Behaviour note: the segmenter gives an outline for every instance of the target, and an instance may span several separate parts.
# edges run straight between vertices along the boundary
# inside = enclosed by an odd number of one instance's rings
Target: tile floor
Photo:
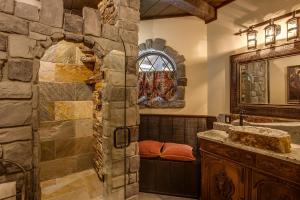
[[[102,190],[103,188],[101,183],[98,178],[98,177],[93,169],[82,171],[83,172],[76,173],[60,178],[50,180],[42,182],[41,184],[42,200],[103,200],[102,195]]]
[[[147,193],[140,193],[139,196],[139,200],[193,200],[195,199],[186,198],[178,197],[170,196],[162,195]]]
[[[102,196],[102,192],[103,188],[101,183],[98,178],[94,170],[90,169],[82,172],[76,173],[60,178],[50,180],[42,182],[41,185],[42,196],[42,200],[104,200]],[[192,200],[192,199],[176,197],[146,193],[139,193],[139,200]]]

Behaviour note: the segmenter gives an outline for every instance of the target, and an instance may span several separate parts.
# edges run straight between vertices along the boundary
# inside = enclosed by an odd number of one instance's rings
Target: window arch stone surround
[[[185,107],[185,88],[187,85],[186,68],[185,61],[185,57],[178,52],[173,48],[167,45],[167,43],[165,39],[157,38],[153,39],[148,39],[143,43],[139,44],[139,57],[145,55],[143,54],[150,53],[151,55],[151,51],[155,52],[159,54],[160,52],[168,56],[171,60],[176,70],[176,95],[175,99],[171,101],[167,101],[156,103],[149,105],[140,105],[140,108],[181,108]]]

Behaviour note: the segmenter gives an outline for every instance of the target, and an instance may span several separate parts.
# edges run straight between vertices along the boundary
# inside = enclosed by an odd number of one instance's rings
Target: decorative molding
[[[215,183],[217,190],[220,195],[220,196],[222,199],[219,200],[232,200],[232,197],[235,191],[235,187],[231,179],[231,178],[228,177],[225,171],[221,172],[215,176]]]

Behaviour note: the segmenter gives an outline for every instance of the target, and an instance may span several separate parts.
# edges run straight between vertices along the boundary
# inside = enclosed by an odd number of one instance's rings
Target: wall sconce
[[[257,45],[257,31],[252,29],[254,28],[252,27],[251,26],[248,30],[247,35],[247,44],[248,50],[255,49],[256,49]]]
[[[271,45],[276,43],[276,39],[277,35],[279,35],[281,31],[281,26],[279,25],[274,24],[273,18],[270,22],[270,24],[266,27],[265,28],[265,45]]]
[[[299,23],[299,17],[296,17],[296,12],[294,12],[293,15],[293,17],[287,21],[287,39],[288,41],[293,39],[297,39],[299,36],[299,30],[300,32]]]

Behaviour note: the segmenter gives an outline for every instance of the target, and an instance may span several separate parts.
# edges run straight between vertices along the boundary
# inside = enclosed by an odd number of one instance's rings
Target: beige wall
[[[203,21],[195,17],[182,17],[178,18],[173,18],[157,20],[141,21],[139,27],[139,43],[145,42],[146,39],[161,38],[166,40],[168,46],[170,46],[181,54],[185,56],[186,71],[188,80],[188,85],[186,88],[186,96],[185,94],[186,104],[185,108],[179,109],[141,109],[140,112],[143,113],[172,114],[192,114],[203,115],[207,114],[207,37],[207,27]]]
[[[299,8],[300,4],[299,0],[259,0],[261,1],[253,0],[236,0],[236,1],[220,9],[218,13],[218,20],[207,25],[208,61],[208,115],[216,115],[220,113],[230,112],[230,73],[229,56],[236,53],[247,51],[246,46],[246,35],[240,36],[235,36],[234,33],[251,25],[292,11]],[[263,28],[259,30],[258,41],[259,45],[264,47],[264,33]],[[282,39],[286,37],[286,29],[285,20],[278,23],[282,25],[282,32],[278,38]]]
[[[212,22],[207,25],[201,20],[194,17],[187,17],[145,21],[140,22],[139,39],[140,43],[145,41],[146,39],[159,37],[167,40],[167,45],[171,46],[186,57],[188,84],[186,95],[186,107],[182,109],[144,109],[139,112],[144,113],[183,114],[200,114],[217,115],[220,113],[230,113],[230,64],[229,59],[230,55],[247,51],[246,35],[239,36],[235,36],[234,33],[249,26],[300,8],[300,4],[299,0],[274,0],[262,0],[258,1],[250,0],[236,0],[236,1],[218,10],[218,20]],[[282,25],[282,32],[278,37],[279,40],[286,41],[286,27],[285,23],[287,19],[275,23]],[[259,48],[264,47],[264,35],[263,26],[259,30],[258,39]],[[280,95],[278,91],[273,91],[272,95]],[[282,97],[278,101],[283,101]],[[281,91],[283,86],[281,85]]]

